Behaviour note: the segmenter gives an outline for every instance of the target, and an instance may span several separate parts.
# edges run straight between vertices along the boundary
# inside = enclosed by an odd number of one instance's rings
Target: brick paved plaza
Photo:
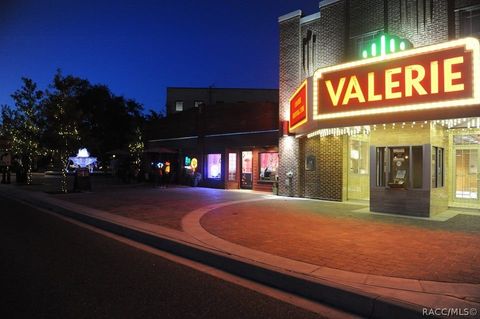
[[[321,266],[361,273],[437,281],[480,283],[480,214],[458,214],[445,221],[419,219],[366,213],[365,205],[338,203],[269,196],[269,194],[196,188],[174,188],[162,189],[144,187],[115,187],[92,193],[83,193],[63,195],[55,195],[56,198],[98,209],[133,219],[180,230],[182,218],[195,209],[209,205],[241,200],[260,200],[235,204],[212,210],[201,218],[201,225],[210,233],[231,242],[257,250]]]

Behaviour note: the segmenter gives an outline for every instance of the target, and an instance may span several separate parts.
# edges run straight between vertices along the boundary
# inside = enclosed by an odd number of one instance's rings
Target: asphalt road
[[[133,247],[17,202],[0,196],[0,298],[0,318],[223,318],[320,318],[318,315],[231,283]]]

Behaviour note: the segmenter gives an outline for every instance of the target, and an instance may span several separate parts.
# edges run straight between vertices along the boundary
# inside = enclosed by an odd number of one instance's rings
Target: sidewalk
[[[439,307],[466,307],[480,309],[480,215],[473,213],[469,215],[452,213],[444,221],[407,218],[366,213],[367,207],[358,205],[286,198],[257,193],[194,188],[157,189],[141,187],[129,188],[120,188],[98,192],[50,196],[36,193],[36,199],[91,216],[95,216],[123,225],[228,254],[268,268],[277,269],[316,280],[326,280],[333,286],[337,285],[376,296],[404,302],[414,306]]]

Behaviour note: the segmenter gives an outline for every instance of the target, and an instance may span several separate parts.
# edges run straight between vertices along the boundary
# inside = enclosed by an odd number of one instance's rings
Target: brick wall
[[[370,32],[379,30],[384,29],[385,25],[384,16],[384,10],[385,0],[371,0],[357,1],[353,0],[349,1],[350,22],[349,33],[350,37],[354,37]],[[394,1],[388,1],[391,2],[396,2]]]
[[[343,198],[342,194],[343,164],[343,158],[344,154],[343,149],[343,139],[347,137],[318,137],[306,138],[301,139],[301,155],[302,185],[304,186],[303,193],[304,197],[341,201]],[[311,155],[315,156],[316,161],[314,170],[306,170],[305,164],[306,158]]]
[[[416,47],[424,46],[447,41],[449,40],[449,9],[448,0],[397,0],[393,1],[388,1],[388,32],[408,39]]]
[[[346,37],[345,21],[346,17],[346,1],[339,1],[320,9],[320,18],[301,24],[300,16],[296,16],[280,23],[280,41],[279,100],[279,114],[280,120],[288,120],[288,100],[302,81],[307,75],[302,66],[302,40],[310,29],[316,36],[316,45],[314,65],[314,69],[325,66],[341,63],[345,59]],[[279,180],[279,194],[289,196],[303,196],[305,192],[305,172],[303,167],[304,163],[304,150],[300,145],[300,140],[293,137],[280,137],[279,142],[280,157]],[[332,187],[338,187],[336,191],[329,190],[322,195],[318,190],[313,197],[341,200],[342,184],[338,185],[331,184]],[[286,180],[289,170],[294,174],[291,184],[287,186]],[[341,182],[341,167],[338,173]]]
[[[280,23],[280,47],[279,58],[280,62],[279,77],[279,116],[280,120],[288,120],[288,102],[289,98],[294,92],[301,81],[300,68],[300,16],[297,16]],[[279,194],[289,196],[300,196],[298,179],[299,173],[298,165],[299,157],[299,141],[293,137],[279,137],[279,148],[280,152],[279,159]],[[288,187],[285,182],[286,173],[290,171],[294,172],[293,184]]]

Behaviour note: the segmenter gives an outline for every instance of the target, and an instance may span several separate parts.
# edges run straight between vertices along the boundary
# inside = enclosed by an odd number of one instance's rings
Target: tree
[[[45,118],[47,123],[44,137],[48,148],[51,152],[52,156],[59,157],[62,169],[61,192],[67,192],[67,176],[66,174],[70,155],[75,153],[79,146],[81,138],[79,132],[79,127],[82,120],[82,114],[78,97],[82,95],[90,87],[90,83],[86,80],[71,76],[63,76],[59,69],[54,77],[53,82],[50,86],[50,90],[47,90],[47,98],[45,102]]]
[[[26,172],[26,180],[27,184],[31,184],[32,180],[32,175],[33,163],[36,157],[42,153],[42,149],[40,143],[40,138],[42,130],[41,123],[41,105],[43,96],[43,92],[37,89],[37,84],[28,78],[22,78],[23,85],[11,95],[15,104],[15,109],[5,106],[2,107],[2,115],[3,129],[5,136],[11,139],[13,153],[20,158],[19,163]]]

